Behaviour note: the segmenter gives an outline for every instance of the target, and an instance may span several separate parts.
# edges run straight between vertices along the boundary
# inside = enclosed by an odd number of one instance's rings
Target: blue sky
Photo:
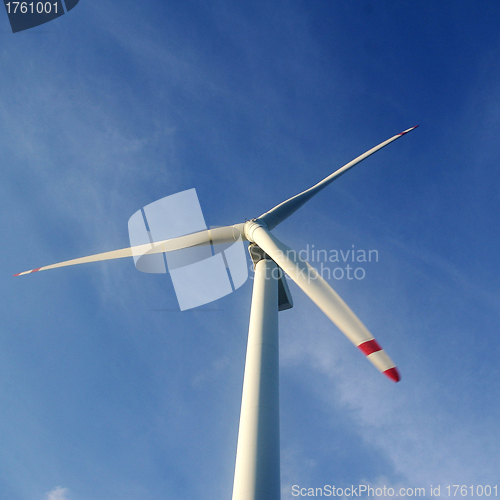
[[[180,313],[169,276],[137,273],[132,259],[50,271],[14,279],[11,275],[30,268],[128,246],[127,221],[134,212],[159,198],[195,187],[208,225],[226,225],[254,217],[313,184],[374,145],[414,125],[420,127],[351,170],[275,230],[277,236],[295,249],[377,249],[379,261],[365,264],[365,280],[329,280],[396,362],[403,380],[395,385],[377,372],[295,285],[291,284],[295,307],[280,314],[282,499],[292,498],[292,487],[361,484],[417,488],[451,484],[498,485],[500,396],[498,325],[500,317],[499,239],[500,7],[496,2],[210,2],[81,2],[73,11],[50,23],[12,35],[6,14],[1,22],[0,172],[3,248],[1,256],[0,413],[0,498],[5,500],[224,499],[231,495],[252,281],[208,307]]]

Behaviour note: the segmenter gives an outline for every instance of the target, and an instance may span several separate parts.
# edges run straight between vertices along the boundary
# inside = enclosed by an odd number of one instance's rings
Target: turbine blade
[[[310,188],[283,202],[267,212],[263,214],[258,218],[266,223],[269,230],[271,230],[290,216],[319,192],[351,168],[363,160],[397,139],[418,127],[418,125],[408,129],[401,133],[396,135],[385,141],[361,155],[337,170],[315,185]]]
[[[238,240],[239,235],[244,240],[246,240],[243,230],[244,223],[231,226],[226,226],[208,230],[201,231],[187,235],[175,238],[102,253],[75,259],[37,268],[27,271],[15,274],[14,276],[20,276],[40,271],[81,264],[130,257],[137,255],[151,254],[174,251],[202,245],[230,243]]]
[[[400,379],[400,375],[394,363],[377,342],[364,325],[341,298],[319,274],[316,270],[298,256],[296,252],[284,244],[266,229],[254,222],[249,222],[246,227],[247,237],[250,241],[254,242],[281,267],[286,274],[294,281],[325,314],[344,334],[349,340],[365,354],[370,362],[381,372],[397,383]]]

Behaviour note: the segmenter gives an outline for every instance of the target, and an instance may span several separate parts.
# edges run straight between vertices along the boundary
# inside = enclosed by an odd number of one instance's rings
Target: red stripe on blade
[[[31,270],[31,273],[33,273],[38,271],[42,268],[38,268]]]
[[[374,339],[367,341],[359,345],[358,346],[359,349],[367,356],[375,352],[382,350],[382,349],[375,339]]]
[[[14,274],[13,277],[19,276],[21,273],[16,273],[18,274]]]
[[[396,367],[393,367],[383,372],[386,376],[395,382],[401,381],[400,380],[401,378],[399,372]]]

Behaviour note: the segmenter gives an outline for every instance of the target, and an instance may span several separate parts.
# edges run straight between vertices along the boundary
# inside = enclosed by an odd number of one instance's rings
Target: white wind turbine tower
[[[183,236],[80,258],[34,269],[14,275],[19,276],[39,271],[79,264],[147,254],[158,254],[210,244],[232,243],[241,239],[251,242],[249,248],[255,270],[244,378],[232,500],[280,500],[279,387],[278,324],[278,311],[292,307],[291,297],[282,270],[292,279],[378,370],[396,383],[401,377],[394,363],[377,342],[364,325],[317,271],[270,232],[319,192],[352,167],[395,140],[416,128],[412,127],[380,144],[353,160],[310,188],[278,205],[259,217],[247,222],[193,233]]]

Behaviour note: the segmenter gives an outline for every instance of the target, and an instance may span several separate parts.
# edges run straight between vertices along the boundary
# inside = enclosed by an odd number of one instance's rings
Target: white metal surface
[[[236,460],[232,500],[280,500],[280,452],[279,429],[279,358],[278,335],[278,269],[275,262],[268,259],[263,259],[256,263],[245,368]]]

